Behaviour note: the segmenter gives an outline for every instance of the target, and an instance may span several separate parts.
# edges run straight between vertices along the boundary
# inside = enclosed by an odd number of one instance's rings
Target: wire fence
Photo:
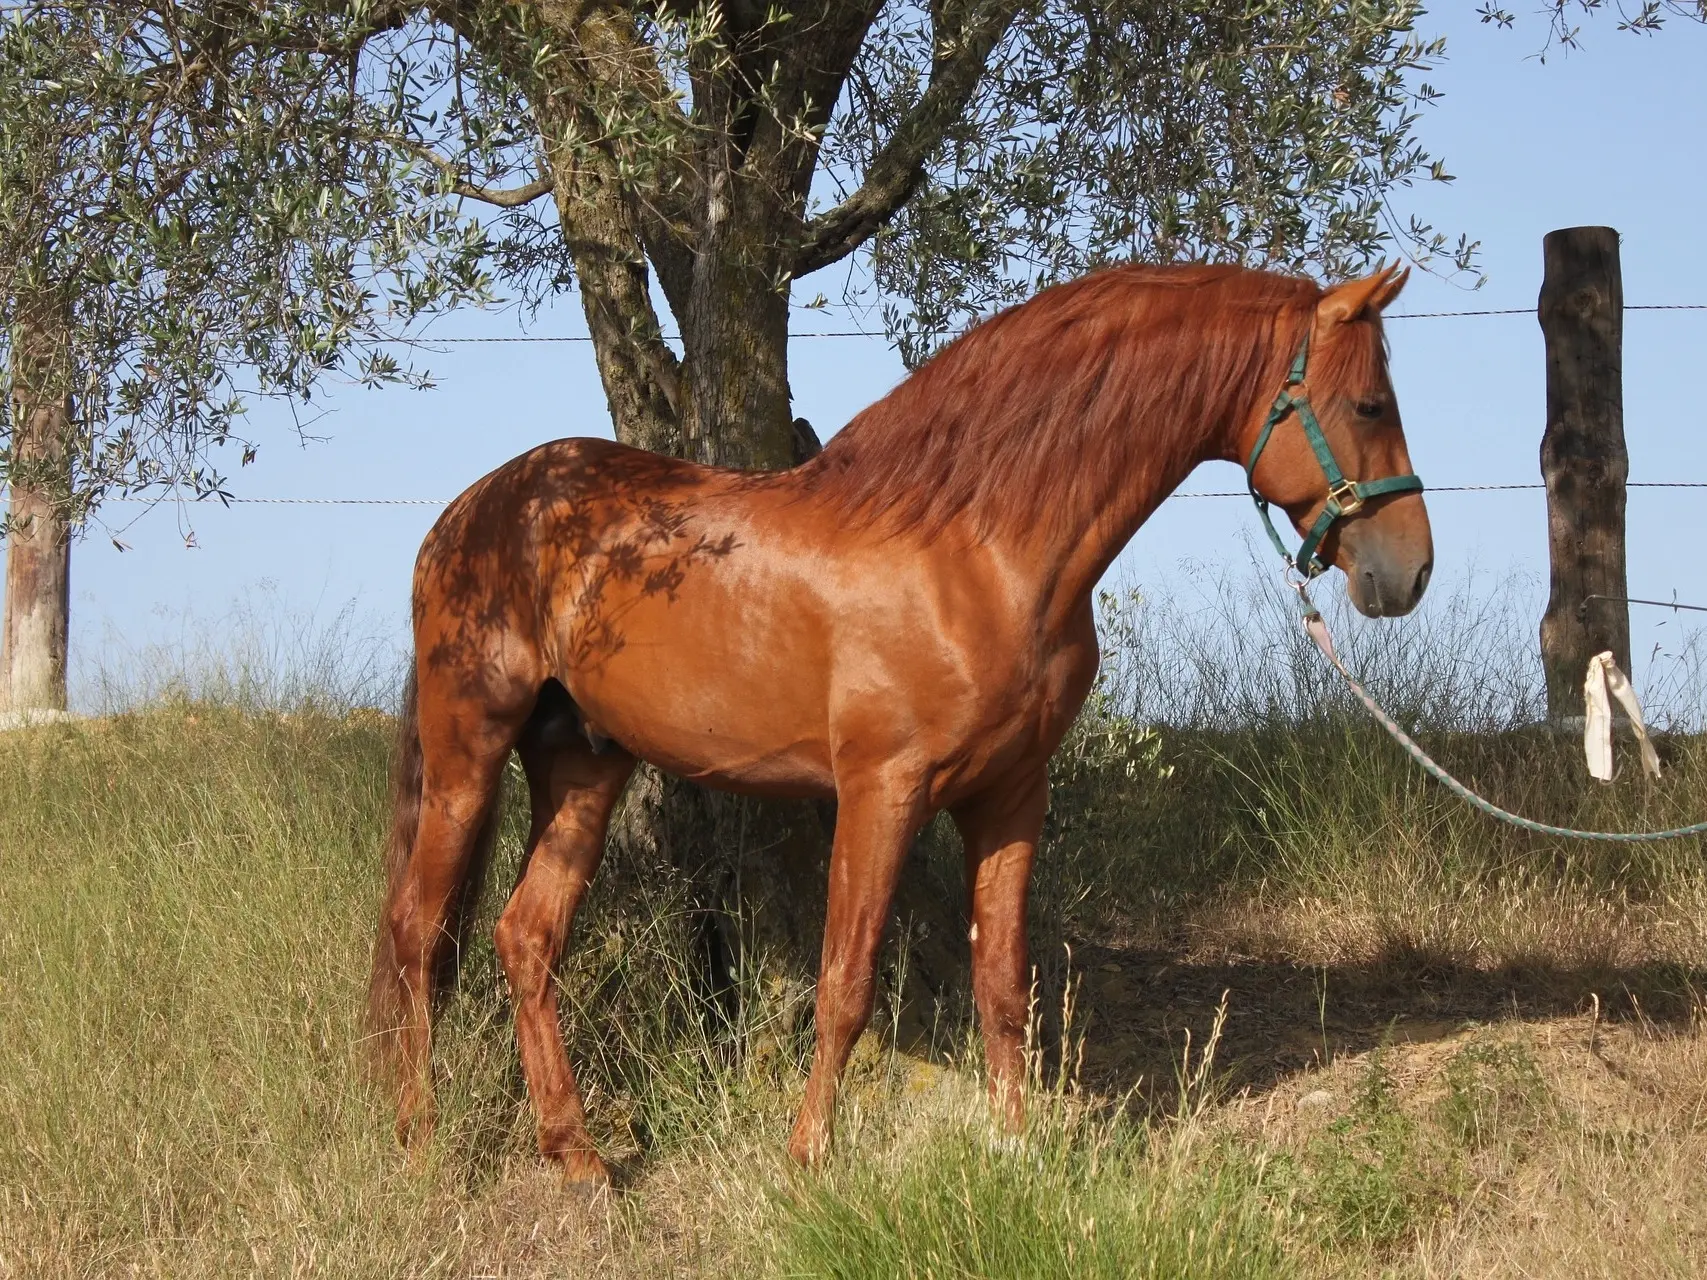
[[[1482,310],[1468,310],[1410,313],[1396,313],[1384,315],[1384,320],[1447,318],[1518,315],[1537,315],[1537,307]],[[1674,304],[1626,304],[1623,311],[1707,311],[1707,303],[1696,304],[1678,303]]]
[[[508,335],[498,336],[437,337],[427,336],[394,340],[402,344],[419,346],[536,343],[588,343],[593,340],[587,335]],[[1536,315],[1536,307],[1404,313],[1386,315],[1385,320],[1400,320],[1524,315]],[[871,339],[887,339],[888,335],[881,330],[839,329],[791,333],[790,339],[866,338]],[[1624,311],[1707,311],[1707,304],[1632,304],[1624,306]],[[665,341],[679,341],[679,334],[663,334]]]

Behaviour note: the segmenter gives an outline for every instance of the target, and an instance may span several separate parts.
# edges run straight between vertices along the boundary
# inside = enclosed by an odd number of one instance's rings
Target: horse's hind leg
[[[528,780],[533,813],[529,855],[524,873],[497,924],[496,945],[510,985],[523,1070],[536,1114],[541,1155],[559,1163],[571,1180],[603,1182],[609,1178],[586,1127],[584,1107],[563,1042],[559,1023],[555,971],[574,917],[601,860],[609,816],[635,765],[634,758],[617,748],[595,754],[583,741],[553,742],[551,727],[531,724],[518,745]]]
[[[398,1032],[400,1088],[396,1134],[405,1147],[414,1147],[432,1131],[435,1113],[430,1073],[431,1017],[440,962],[459,924],[451,919],[452,906],[473,893],[467,881],[478,869],[478,853],[514,734],[514,726],[474,713],[465,705],[448,706],[425,681],[421,687],[420,718],[422,787],[419,823],[410,857],[388,911],[399,985],[401,1022]]]

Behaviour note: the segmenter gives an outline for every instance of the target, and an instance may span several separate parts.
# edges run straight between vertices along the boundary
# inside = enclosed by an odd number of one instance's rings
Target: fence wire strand
[[[154,498],[134,496],[111,498],[106,502],[142,505],[163,505],[177,500],[200,504],[243,505],[369,506],[446,506],[452,499],[406,498],[306,497],[210,497],[203,499],[176,499],[168,495]],[[1424,491],[1430,494],[1449,493],[1473,493],[1545,490],[1546,485],[1539,483],[1509,483],[1430,486]],[[1225,491],[1195,491],[1172,494],[1171,499],[1210,499],[1249,498],[1248,492],[1242,489]],[[1678,482],[1627,482],[1626,489],[1707,489],[1707,482]],[[0,486],[0,496],[7,491]]]
[[[415,337],[390,339],[393,343],[416,346],[527,343],[587,343],[593,341],[588,335],[532,335],[437,337],[424,335]],[[1387,320],[1478,317],[1520,315],[1536,315],[1536,307],[1470,310],[1454,310],[1414,313],[1396,313],[1385,316]],[[852,338],[856,337],[888,339],[885,332],[860,329],[803,332],[790,334],[791,339]],[[1707,304],[1679,304],[1632,304],[1624,306],[1624,311],[1707,311]],[[680,341],[680,334],[662,334],[665,341]]]
[[[237,497],[212,495],[223,505],[338,506],[448,506],[449,499],[405,498],[281,497]],[[590,335],[424,336],[390,339],[391,343],[422,347],[457,345],[553,343],[591,343]],[[1535,315],[1536,308],[1509,308],[1391,314],[1384,318],[1394,320],[1521,315]],[[1428,493],[1477,493],[1545,490],[1541,483],[1509,483],[1430,486]],[[790,338],[888,338],[885,333],[860,329],[793,333]],[[1628,304],[1624,311],[1707,311],[1707,303],[1677,303],[1673,304]],[[1627,482],[1626,489],[1707,489],[1707,482]],[[1175,493],[1172,499],[1224,499],[1249,497],[1245,490]],[[133,496],[110,498],[107,502],[137,505],[161,505],[185,500],[170,494],[153,498]],[[679,335],[662,335],[668,340],[679,340]],[[6,495],[7,487],[0,484],[0,495]]]

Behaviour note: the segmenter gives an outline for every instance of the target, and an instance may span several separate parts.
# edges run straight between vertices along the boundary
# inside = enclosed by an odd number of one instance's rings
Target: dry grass
[[[1700,842],[1647,850],[1553,842],[1493,827],[1433,789],[1326,692],[1288,705],[1278,690],[1314,687],[1253,650],[1247,688],[1202,644],[1187,665],[1244,707],[1242,724],[1139,702],[1145,677],[1126,647],[1156,644],[1133,613],[1110,620],[1112,675],[1061,758],[1033,920],[1044,1040],[1036,1127],[1020,1145],[997,1142],[986,1127],[963,1003],[950,994],[930,1053],[910,1058],[881,1026],[856,1055],[839,1154],[823,1177],[800,1179],[780,1151],[803,1079],[797,1059],[742,1057],[748,1026],[708,1021],[695,990],[692,921],[667,869],[598,890],[564,975],[568,1035],[623,1189],[593,1202],[569,1196],[535,1160],[499,973],[486,940],[469,957],[438,1042],[444,1126],[421,1170],[406,1171],[389,1139],[388,1101],[365,1080],[353,1032],[375,909],[388,721],[328,710],[324,696],[279,709],[166,701],[99,721],[0,734],[0,1267],[0,1277],[897,1275],[1616,1276],[1707,1274],[1707,1047],[1698,1020],[1707,977],[1707,871]],[[1571,744],[1522,726],[1522,689],[1454,688],[1449,664],[1411,681],[1412,718],[1449,764],[1514,806],[1552,820],[1614,826],[1668,823],[1707,809],[1707,739],[1667,736],[1668,778],[1585,790]],[[960,855],[939,826],[913,869],[953,893]],[[521,827],[510,812],[493,880],[513,874]],[[1477,705],[1470,725],[1440,709]]]
[[[1367,1272],[1420,1277],[1574,1277],[1695,1276],[1707,1269],[1707,1167],[1702,1105],[1707,1102],[1707,1046],[1695,1031],[1667,1032],[1649,1025],[1607,1026],[1590,1016],[1468,1026],[1411,1042],[1397,1039],[1373,1051],[1341,1055],[1264,1093],[1244,1093],[1227,1104],[1213,1122],[1244,1145],[1323,1176],[1323,1165],[1350,1159],[1372,1169],[1384,1159],[1406,1213],[1391,1235],[1340,1250],[1324,1249],[1323,1202],[1305,1195],[1294,1200],[1293,1217],[1303,1268],[1325,1275]],[[1382,1142],[1369,1141],[1371,1079],[1389,1116]]]

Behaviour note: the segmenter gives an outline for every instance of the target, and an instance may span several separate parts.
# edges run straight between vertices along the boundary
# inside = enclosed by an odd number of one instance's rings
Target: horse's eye
[[[1359,417],[1372,420],[1381,418],[1385,409],[1385,403],[1380,400],[1360,400],[1354,408]]]

